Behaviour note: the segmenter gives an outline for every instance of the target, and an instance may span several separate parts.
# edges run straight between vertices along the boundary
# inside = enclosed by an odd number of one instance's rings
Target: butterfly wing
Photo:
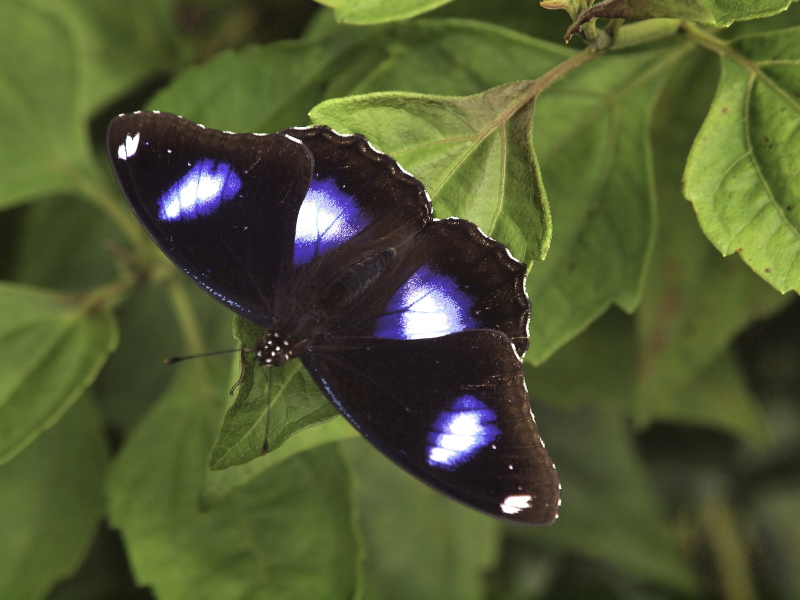
[[[554,467],[543,447],[530,411],[519,355],[527,349],[528,302],[524,289],[525,266],[511,258],[503,246],[485,236],[473,224],[455,219],[431,221],[430,204],[422,185],[360,136],[341,136],[325,127],[287,130],[275,135],[232,134],[206,129],[172,114],[138,113],[117,117],[108,128],[108,151],[116,177],[137,217],[166,255],[208,292],[246,318],[267,328],[287,327],[289,334],[304,334],[302,360],[327,396],[371,442],[395,461],[436,488],[476,508],[518,522],[545,524],[556,518],[560,489]]]
[[[420,213],[408,220],[409,211],[394,213],[397,207],[419,206],[424,192],[392,159],[373,150],[360,136],[339,136],[327,129],[313,128],[302,138],[315,156],[315,179],[335,182],[334,193],[344,190],[348,198],[335,212],[357,221],[365,207],[377,207],[377,213],[334,248],[326,249],[322,227],[310,227],[313,250],[307,273],[318,284],[327,272],[352,274],[350,288],[359,290],[352,301],[342,302],[336,297],[320,305],[336,316],[322,336],[312,340],[302,359],[315,381],[344,416],[374,445],[402,467],[439,490],[475,508],[517,522],[540,524],[552,523],[557,513],[560,491],[557,475],[540,439],[530,408],[519,355],[527,349],[529,304],[524,288],[525,266],[512,258],[502,245],[485,236],[474,224],[456,219],[432,221]],[[392,248],[392,259],[380,263],[379,274],[358,262],[387,248]],[[383,215],[386,222],[378,227],[378,215]]]
[[[110,124],[107,136],[108,154],[118,182],[132,209],[153,239],[171,260],[209,293],[246,318],[269,328],[274,314],[274,291],[279,281],[291,276],[294,236],[293,225],[309,186],[313,169],[313,157],[304,145],[283,135],[232,134],[204,128],[180,117],[165,113],[142,112],[116,117]]]
[[[560,488],[555,468],[542,443],[531,412],[521,364],[508,337],[497,331],[472,330],[430,339],[411,340],[344,338],[317,345],[302,360],[322,390],[364,437],[395,462],[431,486],[472,507],[508,520],[530,524],[549,524],[557,517]]]
[[[527,350],[529,305],[525,290],[525,266],[511,257],[504,246],[484,235],[474,224],[458,219],[430,220],[430,203],[421,183],[401,169],[392,158],[373,149],[366,139],[358,135],[342,136],[323,126],[304,129],[289,129],[282,133],[300,139],[314,155],[315,169],[310,192],[303,203],[297,223],[294,260],[296,270],[292,292],[285,303],[314,297],[313,309],[321,307],[332,317],[325,332],[327,336],[373,336],[403,339],[441,335],[469,328],[488,328],[506,332],[521,355]],[[389,248],[395,253],[380,272],[378,284],[356,278],[357,301],[350,303],[323,293],[354,265]],[[459,307],[450,302],[451,311],[430,309],[435,297],[458,295]],[[366,269],[368,278],[375,271]]]
[[[426,339],[472,329],[495,329],[509,336],[520,356],[527,350],[529,302],[525,292],[525,266],[512,258],[502,245],[487,237],[472,223],[457,219],[447,219],[430,223],[403,245],[381,275],[380,283],[370,287],[352,303],[340,311],[340,320],[331,329],[331,334],[346,337],[361,336],[403,340]]]

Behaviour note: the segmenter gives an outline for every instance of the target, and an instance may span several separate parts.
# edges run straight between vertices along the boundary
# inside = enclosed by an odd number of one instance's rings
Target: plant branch
[[[681,21],[677,19],[664,19],[649,19],[627,24],[619,28],[615,34],[612,49],[616,50],[652,42],[663,38],[672,36],[680,30],[681,26]]]
[[[525,96],[529,100],[557,82],[565,76],[576,69],[581,67],[601,55],[605,51],[596,51],[591,48],[586,48],[557,65],[552,69],[532,82],[532,84]]]
[[[174,279],[167,284],[167,288],[173,305],[174,311],[187,346],[188,352],[192,354],[198,354],[204,351],[204,347],[202,337],[200,333],[200,325],[194,308],[184,287],[180,281]]]
[[[728,44],[716,36],[709,33],[704,29],[690,22],[682,22],[681,29],[687,36],[691,40],[698,45],[722,55],[726,54],[730,55],[732,53],[728,46]]]
[[[102,179],[99,169],[95,169],[96,175],[92,177],[88,177],[81,174],[73,173],[73,179],[84,197],[106,214],[119,228],[132,247],[140,254],[147,248],[147,238],[144,231],[129,211],[120,203],[115,201],[107,187],[98,184]]]

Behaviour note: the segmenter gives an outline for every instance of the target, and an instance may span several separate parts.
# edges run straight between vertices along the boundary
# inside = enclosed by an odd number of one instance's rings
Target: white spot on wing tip
[[[503,513],[513,515],[532,507],[532,495],[512,495],[505,498],[505,500],[501,503],[500,507]]]
[[[302,145],[302,141],[290,135],[286,134],[284,134],[284,137],[291,141]]]
[[[137,151],[140,139],[140,133],[137,132],[134,136],[128,135],[123,143],[119,145],[117,155],[120,160],[126,160],[134,155]]]

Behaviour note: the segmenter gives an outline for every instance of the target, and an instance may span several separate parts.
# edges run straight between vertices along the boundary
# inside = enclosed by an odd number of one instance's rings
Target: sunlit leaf
[[[338,418],[310,426],[294,435],[278,448],[270,451],[265,455],[241,465],[225,467],[224,469],[211,471],[207,474],[202,500],[203,505],[210,506],[219,502],[228,496],[233,490],[246,484],[266,470],[298,454],[326,444],[359,436],[358,432],[344,419]]]
[[[679,184],[687,153],[705,114],[705,107],[713,94],[714,69],[713,56],[705,54],[683,64],[665,92],[654,127],[657,190],[659,194],[659,235],[642,305],[636,316],[639,347],[637,419],[641,425],[660,419],[725,428],[754,442],[765,442],[765,429],[761,412],[727,350],[738,333],[754,322],[769,315],[785,305],[785,299],[757,277],[739,261],[722,259],[701,233],[690,205],[682,196]]]
[[[728,44],[721,41],[712,42],[722,57],[722,75],[713,103],[691,151],[684,176],[686,197],[693,202],[703,231],[724,256],[736,252],[759,275],[781,292],[800,289],[800,181],[797,176],[800,164],[800,27],[783,31],[747,37]]]
[[[443,95],[472,95],[512,81],[536,79],[574,54],[560,44],[553,44],[494,25],[474,21],[442,19],[413,21],[402,26],[386,27],[384,35],[390,37],[391,43],[383,52],[379,63],[348,90],[350,94],[384,91],[403,91]]]
[[[526,261],[544,258],[550,241],[550,213],[530,137],[530,130],[536,90],[531,82],[518,82],[466,97],[441,97],[401,93],[379,93],[327,101],[314,108],[311,113],[313,122],[328,124],[338,131],[362,133],[380,150],[390,155],[422,181],[433,199],[438,217],[456,215],[476,223],[487,235],[506,244],[514,256]]]
[[[260,456],[267,450],[275,450],[292,435],[308,427],[328,421],[338,414],[332,404],[324,397],[299,360],[293,360],[279,368],[262,367],[253,362],[246,363],[245,378],[237,389],[236,401],[226,414],[218,439],[212,453],[210,465],[212,469],[220,469],[243,464]],[[263,330],[237,316],[235,334],[245,347],[253,347],[263,335]]]
[[[319,0],[321,4],[334,8],[337,21],[353,24],[364,25],[382,23],[395,20],[407,19],[432,10],[452,0]]]
[[[688,48],[682,45],[658,51],[604,57],[589,64],[544,93],[538,103],[533,129],[534,141],[553,214],[553,243],[546,261],[534,265],[528,279],[528,289],[532,304],[531,343],[527,358],[535,364],[541,363],[613,304],[631,313],[638,306],[654,240],[655,220],[649,128],[654,103],[666,76],[679,60],[686,56]]]

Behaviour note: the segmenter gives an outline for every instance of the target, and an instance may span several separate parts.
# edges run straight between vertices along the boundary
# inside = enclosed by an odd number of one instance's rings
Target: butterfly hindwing
[[[366,438],[395,462],[435,488],[471,506],[505,519],[532,524],[547,524],[556,518],[560,492],[556,470],[542,443],[531,413],[520,361],[506,335],[488,330],[474,330],[423,340],[361,339],[340,339],[315,345],[302,360],[325,394]]]
[[[281,135],[232,134],[205,128],[175,115],[143,112],[116,117],[109,126],[107,141],[109,156],[117,179],[132,209],[154,240],[171,260],[207,291],[241,315],[264,326],[272,325],[274,292],[279,281],[290,274],[294,231],[286,224],[295,222],[312,174],[313,158],[305,145]]]
[[[529,311],[529,302],[525,293],[525,266],[509,256],[501,245],[487,237],[472,223],[457,219],[447,219],[430,223],[397,250],[397,254],[382,274],[381,285],[371,287],[342,314],[341,335],[362,335],[393,339],[424,339],[472,329],[493,329],[504,332],[512,339],[519,354],[523,354],[528,346],[527,328]]]

